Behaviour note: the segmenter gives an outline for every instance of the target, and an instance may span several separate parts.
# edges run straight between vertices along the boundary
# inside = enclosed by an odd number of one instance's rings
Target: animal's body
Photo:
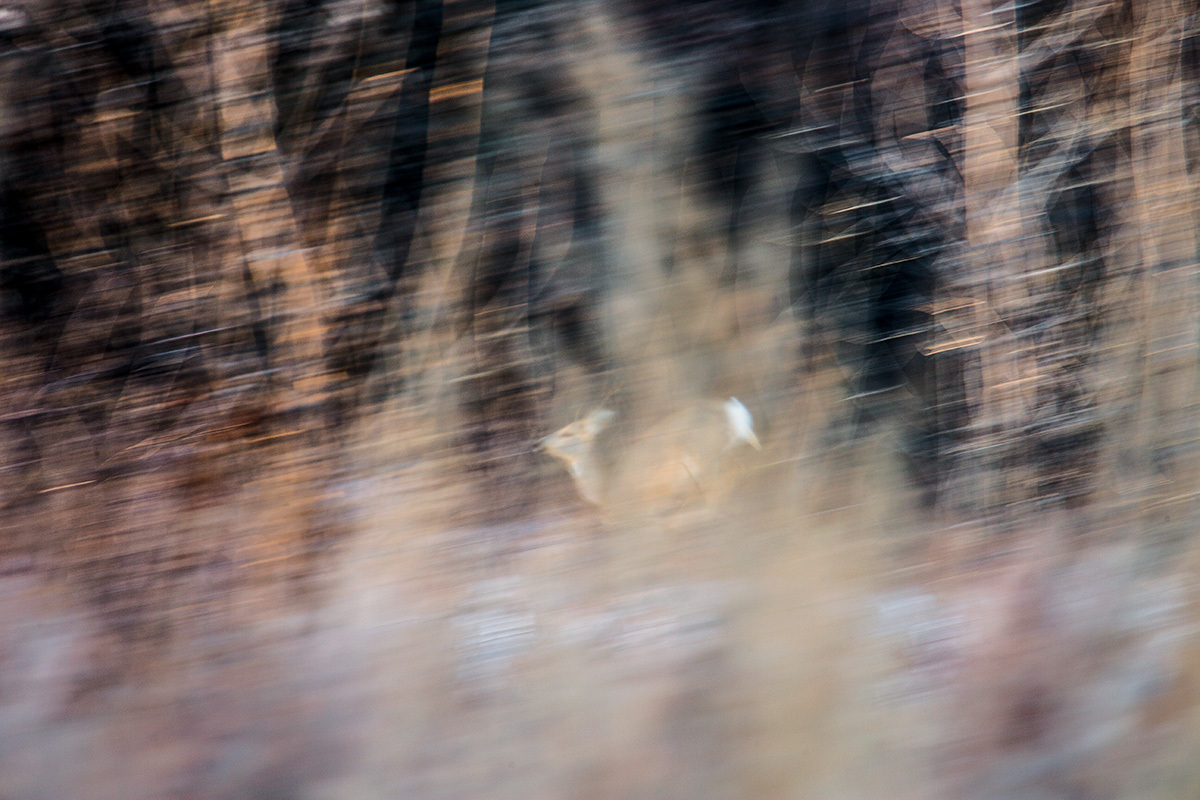
[[[614,412],[600,408],[541,440],[538,447],[561,462],[571,476],[583,499],[610,512],[667,512],[697,498],[707,499],[731,452],[742,445],[760,448],[749,410],[736,399],[696,401],[624,444],[604,434],[616,417]]]

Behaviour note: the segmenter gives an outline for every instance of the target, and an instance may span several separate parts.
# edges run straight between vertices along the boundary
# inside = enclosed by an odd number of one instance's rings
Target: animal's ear
[[[593,435],[597,434],[607,427],[615,419],[616,413],[610,410],[601,408],[594,411],[587,416],[588,429]]]

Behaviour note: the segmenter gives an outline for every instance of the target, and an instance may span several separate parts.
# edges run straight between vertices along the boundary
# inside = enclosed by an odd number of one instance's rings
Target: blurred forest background
[[[1200,6],[1178,0],[661,0],[179,0],[11,0],[0,6],[0,634],[0,798],[80,798],[1194,798],[1200,795],[1200,470],[1197,168],[1200,164]],[[627,437],[693,399],[731,396],[748,405],[765,448],[733,464],[734,485],[711,515],[624,527],[581,503],[565,475],[533,443],[598,406],[613,408]]]

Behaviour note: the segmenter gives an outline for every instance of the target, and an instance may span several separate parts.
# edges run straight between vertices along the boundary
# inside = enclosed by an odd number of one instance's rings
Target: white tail
[[[729,447],[735,446],[740,442],[745,442],[757,450],[761,450],[761,445],[753,429],[753,420],[752,416],[744,404],[736,398],[731,398],[723,404],[730,429],[731,436]]]

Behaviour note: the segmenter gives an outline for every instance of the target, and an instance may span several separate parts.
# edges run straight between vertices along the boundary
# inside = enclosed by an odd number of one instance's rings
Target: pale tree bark
[[[963,305],[970,311],[961,325],[961,337],[978,342],[980,369],[978,382],[967,382],[975,417],[973,446],[989,451],[1006,446],[1016,437],[1032,406],[1032,377],[1028,370],[1029,359],[1017,347],[1016,339],[1004,320],[1020,313],[1029,304],[1021,278],[1026,265],[1021,244],[1024,232],[1019,193],[1018,124],[1020,69],[1012,4],[988,0],[966,0],[962,3],[965,52],[966,109],[963,126],[963,170],[967,252],[960,279],[969,294]],[[988,507],[1000,501],[1005,473],[981,465],[984,473],[983,504]]]
[[[1195,439],[1195,398],[1197,374],[1197,315],[1195,201],[1186,163],[1182,100],[1184,88],[1179,53],[1187,18],[1185,4],[1176,0],[1134,3],[1135,24],[1130,80],[1131,103],[1130,116],[1136,220],[1140,239],[1143,286],[1140,302],[1144,356],[1140,383],[1143,389],[1139,411],[1138,450],[1151,456],[1159,469],[1170,469],[1161,455],[1166,447]]]
[[[266,6],[232,0],[214,4],[214,14],[225,21],[213,43],[214,83],[221,151],[240,243],[240,256],[260,305],[259,314],[267,329],[272,372],[277,370],[282,406],[288,408],[310,405],[319,398],[326,381],[321,367],[323,327],[315,266],[302,241],[284,183],[283,161],[274,137],[275,110],[269,83],[269,12]]]

